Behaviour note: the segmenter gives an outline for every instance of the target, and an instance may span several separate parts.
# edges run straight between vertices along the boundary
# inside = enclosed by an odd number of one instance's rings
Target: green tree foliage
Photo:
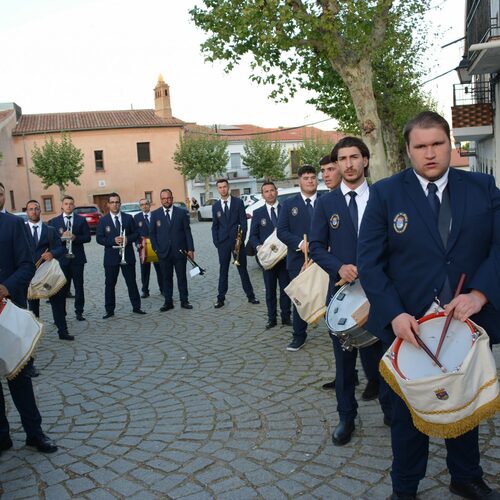
[[[257,179],[274,180],[281,180],[285,178],[285,169],[289,162],[289,158],[288,154],[283,148],[279,142],[271,141],[258,137],[245,142],[244,149],[244,154],[242,157],[243,164],[248,167],[250,174]]]
[[[301,87],[315,92],[312,102],[320,109],[339,120],[344,130],[359,133],[368,145],[371,153],[371,172],[375,179],[386,176],[396,169],[400,160],[398,148],[401,122],[405,121],[414,108],[424,106],[426,99],[418,89],[422,48],[425,43],[426,31],[423,21],[423,14],[429,7],[430,0],[203,0],[204,7],[195,7],[190,12],[195,24],[210,35],[201,47],[208,61],[226,60],[226,70],[230,71],[246,56],[251,56],[252,81],[273,86],[271,97],[285,102]]]
[[[330,154],[335,143],[319,139],[306,139],[301,146],[297,149],[298,163],[301,165],[308,164],[313,166],[318,170],[319,161],[325,156]]]
[[[228,142],[216,136],[202,134],[186,133],[177,146],[173,156],[176,167],[186,178],[192,180],[199,176],[205,178],[205,193],[208,197],[210,176],[215,175],[220,175],[224,173],[229,159],[229,155],[227,149]]]
[[[53,185],[58,186],[61,196],[64,196],[67,187],[69,183],[80,185],[79,178],[83,172],[84,164],[82,151],[74,146],[68,133],[63,133],[60,141],[56,141],[52,136],[45,140],[44,144],[41,148],[35,143],[34,147],[31,154],[31,158],[34,166],[30,170],[42,180],[44,190]]]

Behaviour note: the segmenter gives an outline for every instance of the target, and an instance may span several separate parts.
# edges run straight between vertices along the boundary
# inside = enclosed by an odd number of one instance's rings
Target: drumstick
[[[342,278],[337,282],[336,281],[335,286],[339,286],[339,287],[344,285],[345,284],[349,282],[343,278]]]
[[[41,256],[35,264],[35,266],[38,270],[38,268],[41,264],[43,261],[43,255],[42,258]]]
[[[417,342],[424,351],[434,362],[441,370],[444,374],[447,371],[445,367],[441,364],[437,358],[427,346],[423,340],[418,335],[414,333],[414,337]]]
[[[453,317],[454,307],[448,314],[442,331],[436,352],[435,356],[438,358],[440,353],[441,348],[447,333],[450,324]],[[456,298],[461,292],[466,277],[465,273],[462,273],[459,280],[457,287],[455,291],[454,298]]]
[[[305,234],[303,235],[304,247],[304,252],[305,264],[305,268],[307,268],[308,264],[308,259],[309,261],[308,254],[308,239],[307,234]]]

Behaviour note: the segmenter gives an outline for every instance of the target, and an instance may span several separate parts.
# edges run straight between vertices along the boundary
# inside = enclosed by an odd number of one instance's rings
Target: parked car
[[[12,215],[15,215],[22,218],[25,223],[28,222],[28,218],[26,212],[22,212],[23,211],[19,212],[13,212]]]
[[[250,206],[261,199],[262,197],[261,193],[254,193],[252,194],[244,194],[240,196],[241,200],[244,202],[245,209],[246,208]]]
[[[247,226],[246,247],[247,255],[254,256],[255,252],[248,241],[253,213],[257,209],[265,205],[265,200],[262,198],[246,208],[248,228]],[[279,203],[283,203],[286,199],[294,196],[300,193],[300,187],[296,187],[288,188],[278,188],[278,194],[277,199]],[[321,183],[318,187],[318,192],[323,194],[329,191],[325,185]]]
[[[74,208],[73,212],[84,217],[88,223],[91,233],[95,233],[98,224],[100,219],[103,215],[100,209],[97,205],[86,205],[84,206],[78,206]]]
[[[181,208],[187,211],[188,211],[187,205],[183,202],[179,202],[175,201],[174,203],[173,201],[173,205],[179,208]]]
[[[212,206],[219,200],[214,198],[213,198],[206,200],[205,204],[198,209],[198,220],[201,221],[211,221],[212,219]]]
[[[120,207],[120,211],[128,214],[132,216],[133,217],[137,214],[141,212],[143,210],[141,210],[139,202],[125,202],[127,203],[122,203]]]

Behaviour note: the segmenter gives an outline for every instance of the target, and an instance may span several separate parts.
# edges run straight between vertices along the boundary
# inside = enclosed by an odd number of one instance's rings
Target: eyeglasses
[[[121,204],[121,202],[119,201],[110,201],[109,204]]]
[[[174,198],[170,196],[171,197],[162,197],[161,200],[171,200]]]

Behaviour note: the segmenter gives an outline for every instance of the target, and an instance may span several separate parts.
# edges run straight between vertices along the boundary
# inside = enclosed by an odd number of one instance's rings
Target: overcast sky
[[[250,123],[266,127],[293,126],[311,123],[328,118],[305,103],[308,94],[302,93],[288,104],[275,104],[267,98],[269,90],[249,82],[249,64],[242,65],[228,75],[224,73],[222,64],[205,64],[199,48],[204,36],[190,20],[188,9],[201,0],[84,0],[0,0],[0,38],[1,54],[0,102],[17,102],[26,114],[54,112],[153,108],[153,90],[160,72],[170,86],[173,114],[180,119],[205,124]],[[461,57],[461,43],[442,50],[440,46],[463,36],[464,0],[435,0],[435,8],[427,20],[440,35],[436,40],[435,49],[429,55],[429,79],[457,66]],[[454,72],[425,86],[438,99],[441,111],[449,118],[452,101],[452,84],[459,82]],[[335,122],[331,120],[318,125],[324,129],[334,128]]]

